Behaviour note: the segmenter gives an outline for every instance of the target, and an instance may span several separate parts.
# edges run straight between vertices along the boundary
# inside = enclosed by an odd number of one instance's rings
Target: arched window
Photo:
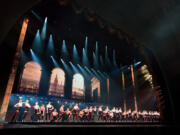
[[[41,76],[41,67],[38,63],[31,61],[27,63],[26,63],[24,68],[22,76],[20,85],[19,90],[21,92],[35,93],[37,94],[39,89],[39,85]]]
[[[63,70],[59,68],[56,68],[52,70],[52,72],[50,82],[50,86],[48,95],[51,95],[64,97],[64,92],[65,78],[65,74]]]
[[[91,80],[91,98],[96,101],[100,98],[100,81],[95,77],[94,76]]]
[[[78,73],[73,76],[72,89],[72,98],[77,99],[84,99],[85,97],[85,92],[84,79],[82,75]]]

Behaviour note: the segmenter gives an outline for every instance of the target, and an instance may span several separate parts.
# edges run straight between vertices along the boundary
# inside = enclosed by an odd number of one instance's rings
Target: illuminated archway
[[[51,78],[50,81],[50,85],[48,95],[59,96],[64,97],[64,92],[65,78],[65,74],[63,70],[59,68],[56,68],[52,70]]]
[[[98,90],[97,91],[98,100],[100,97],[100,81],[95,77],[94,76],[91,80],[91,98],[93,99],[95,95],[94,96],[94,91]]]
[[[41,67],[38,63],[31,61],[27,63],[26,63],[24,68],[22,76],[20,85],[19,90],[20,92],[35,93],[37,94],[39,89],[39,85],[41,76]]]
[[[85,90],[84,79],[82,75],[78,73],[73,76],[72,89],[72,98],[77,99],[84,99],[85,97]]]

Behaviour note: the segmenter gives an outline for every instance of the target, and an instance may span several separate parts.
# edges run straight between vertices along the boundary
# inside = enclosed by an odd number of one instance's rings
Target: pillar
[[[18,42],[16,51],[11,71],[7,85],[5,92],[5,93],[2,104],[0,112],[0,119],[5,120],[6,115],[10,98],[12,91],[13,86],[14,84],[15,78],[19,63],[20,59],[20,55],[21,51],[24,41],[26,33],[29,20],[26,17],[23,21],[23,24],[21,30],[20,36]]]

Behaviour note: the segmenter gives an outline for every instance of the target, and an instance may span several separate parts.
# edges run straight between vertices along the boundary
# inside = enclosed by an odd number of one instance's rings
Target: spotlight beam
[[[69,75],[72,75],[72,71],[69,67],[62,58],[61,61],[65,69]]]
[[[73,50],[73,62],[75,63],[79,63],[80,61],[79,62],[79,57],[77,49],[75,44],[74,43]]]
[[[92,67],[91,69],[97,78],[101,79],[101,78]]]
[[[85,51],[87,54],[88,42],[88,37],[86,35],[85,44]]]
[[[40,21],[42,21],[41,17],[36,13],[32,10],[31,9],[31,13]]]
[[[47,16],[44,21],[43,27],[41,32],[41,36],[42,40],[45,40],[46,36],[47,26]]]
[[[49,39],[48,43],[47,52],[51,55],[53,55],[55,53],[54,50],[54,43],[53,38],[51,33]]]
[[[59,65],[56,61],[52,55],[51,57],[52,61],[55,66],[55,67],[59,67]]]
[[[88,73],[78,64],[77,64],[79,68],[84,75],[85,77],[89,77]]]
[[[30,49],[31,55],[34,62],[38,62],[40,65],[41,63],[39,59],[36,55],[32,49]]]
[[[83,49],[82,62],[84,66],[89,66],[89,61],[87,55],[87,54],[84,48]]]
[[[66,46],[65,40],[63,40],[62,46],[62,50],[61,57],[65,59],[67,59],[69,54]]]
[[[93,52],[93,63],[95,68],[97,69],[99,67],[96,54]]]
[[[93,73],[85,66],[86,71],[87,71],[90,75],[95,76],[94,73]]]
[[[39,28],[36,33],[35,37],[32,44],[32,48],[36,53],[40,53],[41,51],[41,41]]]
[[[69,62],[72,67],[73,71],[76,73],[77,73],[80,71],[74,66],[75,65],[71,63],[73,62]]]

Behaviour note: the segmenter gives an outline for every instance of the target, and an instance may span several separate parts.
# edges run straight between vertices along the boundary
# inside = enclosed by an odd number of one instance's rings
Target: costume
[[[39,123],[40,117],[40,108],[38,104],[35,105],[30,107],[33,108],[34,108],[34,113],[31,117],[32,121],[38,121]]]
[[[97,114],[97,108],[95,106],[93,109],[93,116],[92,120],[94,120]]]
[[[11,122],[15,122],[14,121],[16,122],[19,116],[19,113],[22,108],[23,103],[22,102],[19,102],[13,106],[16,107],[16,111],[11,120]]]
[[[29,109],[30,107],[31,109],[31,105],[27,102],[26,102],[22,104],[26,105],[25,106],[25,109],[23,114],[21,118],[24,123],[24,121],[28,113]]]
[[[51,122],[55,122],[57,120],[58,116],[58,112],[54,111],[52,113],[52,118]]]
[[[43,106],[42,105],[40,109],[40,113],[41,119],[40,117],[41,121],[44,121],[45,111],[45,107]]]
[[[76,120],[78,120],[78,113],[79,109],[78,105],[75,105],[72,110],[71,113],[72,111],[73,117],[73,121],[76,117]]]
[[[46,120],[50,120],[51,111],[55,108],[50,104],[47,104],[46,107]]]
[[[102,120],[103,118],[103,114],[102,107],[99,107],[98,110],[98,120],[102,119],[100,120]]]
[[[88,120],[91,121],[93,117],[93,110],[91,106],[89,109]]]
[[[69,121],[70,115],[71,115],[71,111],[67,110],[66,110],[63,117],[62,116],[62,121]]]
[[[62,106],[60,107],[59,120],[63,119],[61,118],[65,119],[63,118],[64,116],[64,112],[65,114],[64,110],[64,106]]]

